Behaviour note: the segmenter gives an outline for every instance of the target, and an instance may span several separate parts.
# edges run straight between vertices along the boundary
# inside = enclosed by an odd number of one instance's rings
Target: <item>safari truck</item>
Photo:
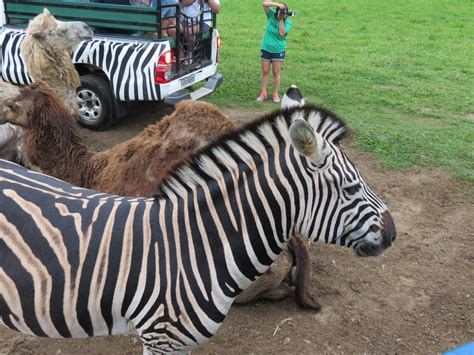
[[[94,39],[80,43],[72,55],[72,59],[81,78],[81,85],[76,92],[79,106],[79,124],[91,129],[105,129],[114,117],[127,116],[129,103],[140,101],[164,101],[171,104],[183,99],[198,99],[210,94],[221,84],[223,77],[217,71],[218,62],[219,38],[215,14],[208,14],[207,20],[203,9],[197,18],[184,18],[186,24],[192,23],[189,27],[179,26],[185,16],[181,12],[178,4],[166,5],[159,0],[155,6],[151,7],[129,5],[129,1],[115,0],[1,0],[1,29],[0,40],[1,44],[0,67],[3,80],[14,84],[23,85],[32,82],[20,52],[20,44],[24,37],[28,21],[47,8],[60,21],[81,21],[87,23],[94,31]],[[175,7],[174,18],[161,16],[166,7]],[[162,19],[168,20],[163,23],[172,23],[167,27],[162,26]],[[174,32],[173,37],[161,35]],[[204,10],[203,0],[199,0]]]

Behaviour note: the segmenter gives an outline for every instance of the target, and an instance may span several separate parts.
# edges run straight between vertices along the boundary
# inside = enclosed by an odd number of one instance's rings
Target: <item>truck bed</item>
[[[155,37],[159,38],[160,28],[160,8],[156,8],[126,5],[97,3],[68,0],[4,0],[7,24],[22,24],[26,25],[28,21],[34,17],[46,7],[58,19],[64,21],[82,21],[95,28],[107,29],[125,32],[129,33],[134,31],[139,32],[148,32],[155,33]]]

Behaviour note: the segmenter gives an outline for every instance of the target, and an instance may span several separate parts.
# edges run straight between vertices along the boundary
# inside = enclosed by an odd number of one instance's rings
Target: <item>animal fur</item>
[[[51,88],[43,82],[38,82],[22,89],[20,95],[12,101],[7,103],[11,111],[4,114],[0,120],[12,122],[23,126],[25,130],[25,156],[37,170],[78,186],[94,190],[128,196],[152,196],[158,191],[161,184],[174,169],[178,165],[190,157],[190,153],[195,152],[220,136],[236,130],[237,126],[212,104],[196,101],[184,101],[179,103],[172,114],[149,126],[133,138],[102,152],[91,151],[85,146],[67,109]],[[305,246],[289,242],[295,246],[289,251],[284,252],[278,262],[248,291],[244,291],[236,302],[243,303],[260,298],[268,298],[275,299],[285,297],[290,293],[289,287],[281,286],[282,281],[291,273],[294,262],[305,270],[298,270],[304,282],[297,283],[301,290],[296,292],[297,295],[308,296],[310,266],[308,250]],[[303,298],[296,300],[300,305],[319,310],[319,304],[310,298]],[[296,256],[302,260],[295,260]]]
[[[42,80],[47,82],[58,94],[74,116],[76,116],[78,108],[76,98],[76,90],[80,84],[80,79],[71,58],[71,53],[82,40],[91,39],[93,35],[92,31],[85,23],[79,22],[69,22],[67,23],[56,20],[45,7],[43,12],[30,21],[29,25],[26,31],[26,35],[21,45],[21,52],[30,75],[34,81]]]
[[[103,192],[132,196],[152,196],[157,190],[163,176],[167,174],[176,162],[186,158],[190,152],[197,150],[221,134],[230,132],[236,128],[235,124],[224,115],[213,105],[203,102],[183,102],[178,105],[176,111],[155,124],[149,126],[133,138],[102,152],[89,151],[78,133],[75,122],[71,118],[69,111],[51,88],[45,82],[38,82],[22,89],[20,94],[15,100],[16,112],[11,114],[16,116],[16,123],[22,125],[25,131],[25,158],[38,170],[79,186]]]
[[[83,40],[92,38],[92,31],[86,24],[79,22],[64,23],[55,19],[46,8],[42,14],[38,14],[29,24],[26,31],[26,35],[21,45],[21,52],[29,74],[34,81],[43,80],[53,87],[69,109],[73,116],[77,115],[76,89],[80,84],[80,80],[69,53]],[[28,162],[23,161],[21,154],[23,133],[21,127],[0,126],[0,158],[14,161],[29,166]],[[16,96],[20,93],[18,87],[2,81],[0,85],[0,102]],[[18,152],[17,156],[13,152]]]
[[[16,163],[20,163],[23,159],[22,145],[19,145],[18,142],[22,139],[22,135],[23,131],[16,126],[9,124],[5,124],[0,131],[0,158],[12,161]]]
[[[80,78],[70,58],[70,54],[73,49],[72,47],[65,48],[63,52],[56,52],[54,47],[44,41],[39,40],[41,33],[48,29],[53,29],[57,27],[57,21],[46,8],[43,13],[37,16],[29,25],[26,31],[26,36],[21,45],[21,51],[28,69],[29,74],[33,78],[42,78],[42,80],[51,79],[49,83],[52,87],[56,88],[65,84],[74,87],[80,86]]]
[[[9,124],[0,125],[0,159],[9,160],[18,163],[23,163],[22,149],[23,150],[21,143],[23,132],[21,127]],[[0,101],[2,106],[0,110],[4,110],[3,101],[7,98],[15,97],[19,94],[20,88],[18,87],[0,80]]]

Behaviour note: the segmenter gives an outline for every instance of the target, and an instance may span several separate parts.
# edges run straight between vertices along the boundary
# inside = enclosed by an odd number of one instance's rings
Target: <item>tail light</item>
[[[170,82],[172,77],[172,53],[171,51],[167,51],[163,53],[159,57],[155,71],[155,83],[159,84],[166,83]]]
[[[219,61],[219,50],[221,46],[221,39],[219,35],[217,38],[217,42],[216,57],[216,65]]]

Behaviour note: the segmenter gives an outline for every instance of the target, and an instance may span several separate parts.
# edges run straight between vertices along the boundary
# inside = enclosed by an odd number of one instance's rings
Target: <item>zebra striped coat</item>
[[[312,106],[277,111],[217,142],[183,164],[165,183],[156,199],[118,197],[75,187],[53,178],[26,170],[14,164],[2,161],[0,168],[0,321],[7,326],[27,334],[51,337],[82,337],[135,332],[140,336],[146,353],[182,352],[203,343],[217,332],[236,296],[268,268],[282,250],[291,235],[301,234],[314,241],[351,246],[359,256],[378,254],[390,245],[395,236],[395,227],[386,207],[364,182],[355,167],[339,148],[338,142],[347,132],[346,125],[332,113]]]
[[[104,72],[110,82],[114,97],[121,101],[144,100],[150,100],[154,101],[162,99],[159,86],[155,85],[155,67],[160,55],[167,50],[167,42],[137,41],[132,42],[118,39],[106,39],[96,38],[92,40],[82,42],[75,50],[72,55],[72,59],[76,66],[84,64],[98,68]],[[29,84],[33,81],[27,71],[27,67],[20,49],[21,44],[25,37],[25,31],[6,30],[0,34],[0,43],[2,43],[1,62],[1,74],[3,80],[15,84],[24,85]]]

